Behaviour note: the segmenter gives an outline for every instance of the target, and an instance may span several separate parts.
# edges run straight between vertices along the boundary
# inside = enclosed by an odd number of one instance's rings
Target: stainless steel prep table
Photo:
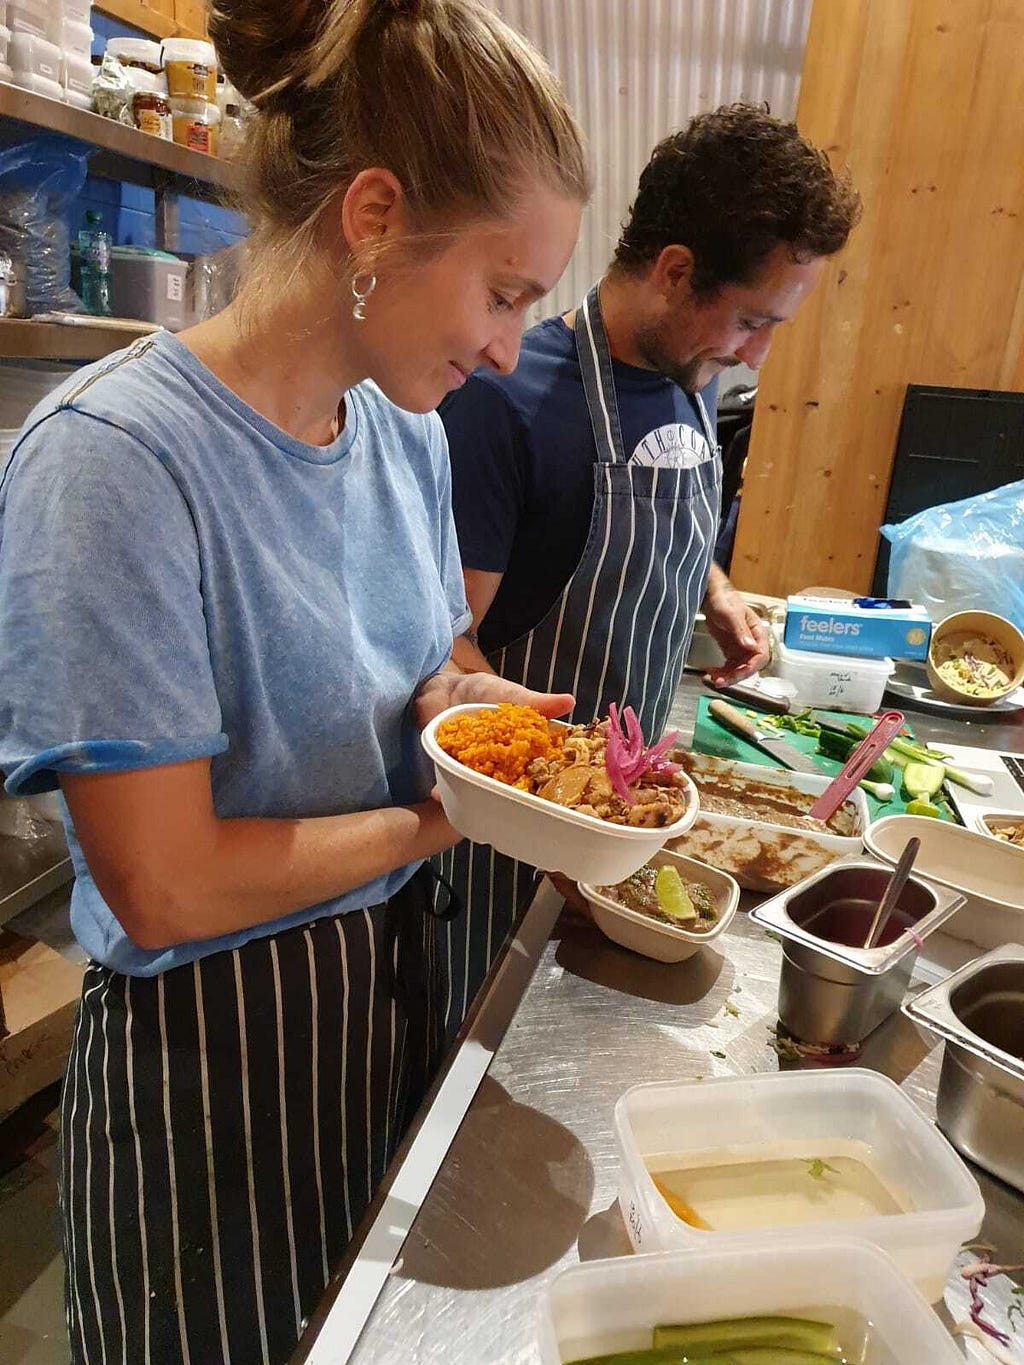
[[[723,938],[681,967],[649,962],[611,944],[592,926],[560,912],[562,901],[545,882],[499,967],[493,972],[444,1076],[395,1162],[347,1264],[306,1333],[296,1359],[315,1365],[413,1365],[524,1365],[535,1360],[535,1322],[540,1288],[553,1272],[578,1260],[630,1253],[630,1244],[615,1201],[616,1165],[611,1120],[614,1103],[628,1086],[650,1080],[778,1070],[780,1062],[771,1045],[782,949],[741,913]],[[931,1118],[942,1049],[898,1013],[871,1036],[861,1062],[897,1080]],[[1003,722],[954,720],[913,711],[913,727],[922,739],[1024,752],[1024,712]],[[982,1235],[1006,1262],[1024,1261],[1024,1197],[975,1169],[988,1208]],[[978,953],[943,938],[915,979],[933,979]],[[690,734],[700,684],[688,675],[681,686],[671,723]],[[1003,1312],[1014,1286],[1003,1276],[986,1290],[986,1299]],[[960,1316],[967,1297],[954,1274],[948,1301]],[[1013,1356],[1024,1362],[1023,1330]],[[991,1359],[970,1346],[970,1359]]]

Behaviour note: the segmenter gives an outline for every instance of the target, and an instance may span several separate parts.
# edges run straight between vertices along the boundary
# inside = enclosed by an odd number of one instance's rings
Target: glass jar
[[[138,69],[133,74],[134,93],[132,99],[132,115],[135,126],[141,131],[168,141],[173,139],[172,113],[163,77]]]

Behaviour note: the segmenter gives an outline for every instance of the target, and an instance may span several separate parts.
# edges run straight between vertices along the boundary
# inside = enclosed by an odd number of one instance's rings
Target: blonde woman
[[[252,234],[249,273],[229,310],[177,337],[161,333],[79,374],[29,418],[0,489],[0,761],[11,793],[61,788],[77,876],[71,917],[90,960],[63,1096],[61,1179],[72,1361],[279,1363],[287,1359],[435,1070],[446,1002],[445,964],[422,860],[456,842],[418,756],[418,727],[454,701],[511,698],[560,715],[572,698],[531,693],[490,676],[462,676],[450,662],[453,639],[469,622],[450,512],[447,450],[433,407],[477,366],[513,367],[526,308],[558,280],[574,244],[588,183],[578,133],[550,74],[535,52],[473,0],[220,0],[211,25],[227,75],[258,109],[250,133]]]

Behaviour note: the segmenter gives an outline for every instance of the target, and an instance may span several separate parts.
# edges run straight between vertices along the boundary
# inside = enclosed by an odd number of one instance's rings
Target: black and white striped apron
[[[541,692],[572,692],[577,699],[572,719],[581,724],[606,714],[610,702],[634,707],[649,742],[664,730],[707,581],[718,526],[722,475],[720,450],[700,394],[692,396],[712,457],[691,468],[649,466],[630,461],[624,448],[610,352],[600,310],[598,286],[594,286],[575,313],[574,336],[596,448],[593,510],[588,539],[577,567],[560,597],[538,625],[488,658],[498,674]],[[449,1008],[449,1024],[457,1023],[528,898],[535,879],[534,869],[498,854],[490,847],[464,842],[438,859],[438,865],[466,905],[466,914],[448,925],[456,1005]]]
[[[430,873],[424,866],[388,903],[312,922],[147,978],[130,978],[93,963],[88,968],[62,1096],[62,1207],[67,1268],[66,1307],[73,1365],[282,1365],[292,1354],[306,1318],[318,1301],[441,1060],[447,990],[442,931],[433,913]]]

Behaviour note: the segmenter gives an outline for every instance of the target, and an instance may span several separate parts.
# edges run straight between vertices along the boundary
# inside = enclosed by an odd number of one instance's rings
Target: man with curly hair
[[[573,313],[547,319],[525,333],[515,372],[476,371],[440,408],[450,445],[454,505],[473,631],[456,643],[455,659],[466,668],[490,668],[527,686],[575,694],[575,722],[604,716],[611,701],[634,706],[649,741],[665,726],[699,608],[726,657],[714,680],[721,683],[752,675],[768,658],[765,629],[712,559],[720,512],[721,462],[715,431],[717,381],[722,372],[743,362],[756,371],[768,354],[777,327],[791,319],[822,273],[824,261],[842,248],[860,213],[858,195],[794,126],[754,106],[736,103],[699,116],[655,147],[608,270]],[[533,871],[465,843],[443,861],[468,900],[467,1001],[528,895]],[[500,311],[509,303],[496,291],[492,306]]]

